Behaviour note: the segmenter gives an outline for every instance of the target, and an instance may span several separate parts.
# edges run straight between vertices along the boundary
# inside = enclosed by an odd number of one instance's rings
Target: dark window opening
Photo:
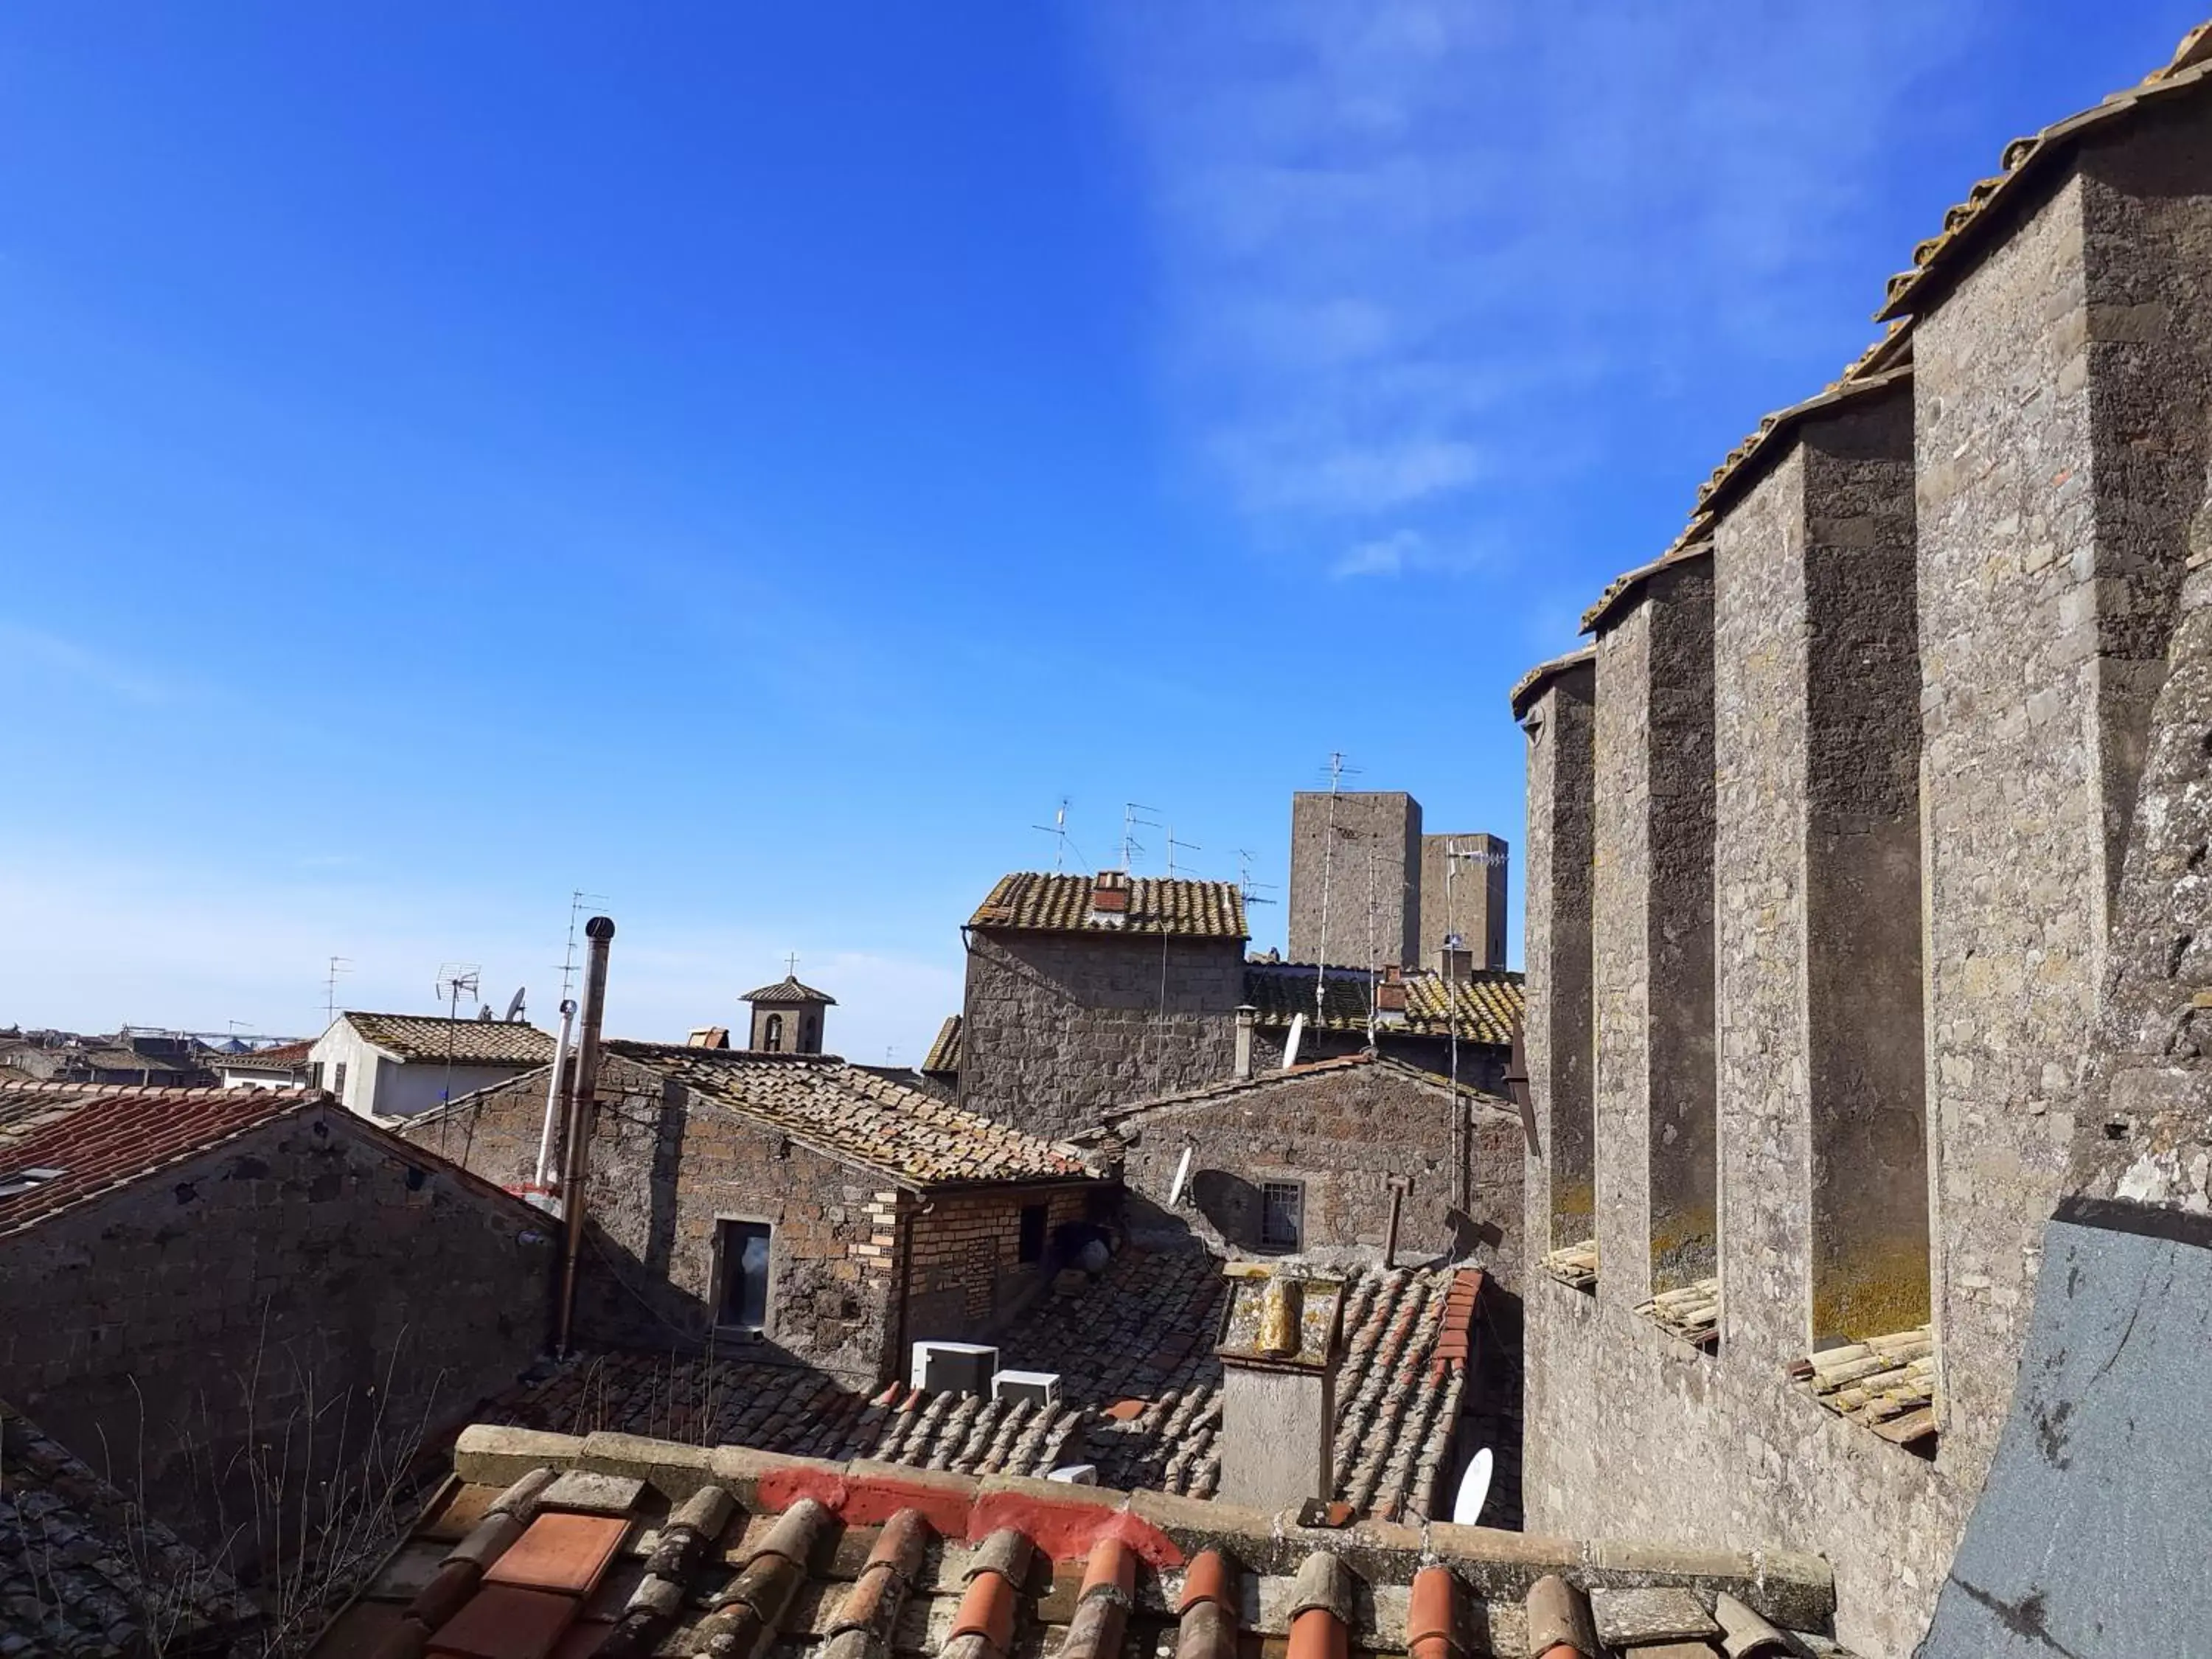
[[[802,1020],[799,1048],[801,1052],[809,1053],[818,1052],[820,1045],[819,1034],[819,1023],[816,1016],[807,1015]]]
[[[337,1062],[334,1066],[332,1092],[343,1097],[346,1088],[348,1066],[346,1062]]]
[[[719,1224],[719,1249],[721,1281],[719,1324],[756,1331],[763,1328],[767,1322],[771,1228],[765,1223],[724,1221]]]
[[[779,1013],[769,1014],[765,1022],[763,1046],[767,1052],[780,1052],[782,1047],[783,1031],[783,1017]]]
[[[1261,1207],[1259,1242],[1263,1248],[1294,1251],[1301,1248],[1302,1232],[1303,1184],[1296,1182],[1267,1181],[1261,1183]]]
[[[1047,1233],[1048,1206],[1043,1203],[1022,1206],[1019,1214],[1018,1261],[1024,1264],[1037,1263],[1043,1259]]]

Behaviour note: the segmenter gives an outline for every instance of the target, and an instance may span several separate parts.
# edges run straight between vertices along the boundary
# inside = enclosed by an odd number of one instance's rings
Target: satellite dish
[[[1182,1151],[1177,1169],[1171,1183],[1168,1200],[1169,1208],[1174,1208],[1179,1205],[1187,1189],[1191,1171],[1194,1148],[1187,1145]]]
[[[1301,1012],[1292,1018],[1285,1046],[1283,1058],[1283,1069],[1290,1069],[1297,1064],[1302,1039],[1305,1027],[1305,1015]]]
[[[507,1007],[504,1018],[507,1023],[514,1023],[520,1019],[524,1013],[526,987],[518,988]]]
[[[1452,1518],[1454,1524],[1472,1526],[1477,1524],[1484,1506],[1492,1478],[1493,1455],[1489,1448],[1477,1449],[1464,1470],[1454,1503]]]

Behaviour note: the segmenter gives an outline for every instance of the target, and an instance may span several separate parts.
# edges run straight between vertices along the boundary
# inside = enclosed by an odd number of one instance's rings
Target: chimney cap
[[[595,915],[587,921],[585,930],[588,939],[598,941],[610,940],[615,936],[616,926],[611,918],[603,915]]]
[[[1218,1354],[1224,1362],[1254,1368],[1325,1373],[1336,1359],[1344,1285],[1341,1280],[1309,1274],[1292,1268],[1274,1269],[1263,1263],[1230,1262],[1224,1268],[1231,1290]],[[1286,1316],[1295,1330],[1283,1329]]]

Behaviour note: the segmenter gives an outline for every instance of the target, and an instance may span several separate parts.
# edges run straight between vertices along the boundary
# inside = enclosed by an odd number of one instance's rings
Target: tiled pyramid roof
[[[782,980],[744,994],[741,1000],[750,1003],[775,1006],[812,1004],[836,1006],[836,1000],[827,994],[805,985],[790,974]]]

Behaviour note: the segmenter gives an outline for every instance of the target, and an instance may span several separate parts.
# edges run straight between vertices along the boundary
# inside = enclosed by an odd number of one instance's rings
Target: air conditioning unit
[[[998,1366],[998,1351],[995,1346],[955,1341],[918,1341],[913,1345],[910,1385],[932,1393],[951,1391],[988,1396]]]
[[[1006,1405],[1023,1401],[1034,1407],[1058,1406],[1060,1399],[1060,1374],[1023,1370],[998,1370],[993,1382],[993,1398]]]

